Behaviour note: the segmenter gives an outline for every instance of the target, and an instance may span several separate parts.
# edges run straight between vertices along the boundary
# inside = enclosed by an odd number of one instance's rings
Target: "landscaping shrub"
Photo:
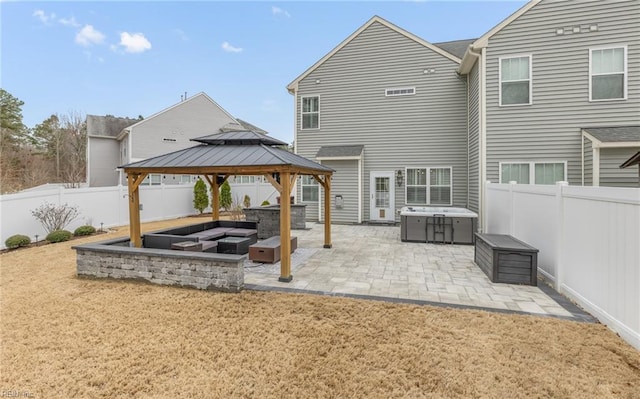
[[[261,206],[266,206],[270,205],[270,202],[268,200],[264,200],[261,204]]]
[[[79,211],[77,206],[71,206],[66,203],[65,204],[57,205],[51,203],[45,202],[30,213],[39,221],[48,233],[55,231],[64,229],[66,226],[79,216]]]
[[[11,236],[5,240],[5,246],[10,249],[14,249],[20,247],[29,245],[31,242],[30,238],[27,236],[18,234],[16,235]]]
[[[249,195],[245,195],[243,201],[243,207],[246,208],[250,208],[251,206],[251,200]]]
[[[92,226],[88,225],[84,225],[77,228],[74,232],[74,236],[87,236],[95,233],[96,229]]]
[[[220,196],[219,203],[222,208],[226,211],[229,211],[233,204],[233,200],[231,194],[231,188],[227,180],[221,185],[220,190]]]
[[[201,215],[204,209],[208,206],[209,199],[208,197],[206,185],[202,179],[198,178],[197,182],[195,183],[193,191],[194,193],[194,197],[193,202],[194,208],[198,210]]]
[[[64,230],[57,230],[51,232],[46,236],[46,240],[52,243],[67,241],[71,239],[73,235],[70,231]]]

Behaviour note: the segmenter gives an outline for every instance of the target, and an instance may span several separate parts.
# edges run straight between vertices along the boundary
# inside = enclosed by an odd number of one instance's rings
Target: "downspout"
[[[480,59],[478,66],[478,83],[479,87],[478,110],[478,126],[479,154],[478,209],[480,216],[478,231],[483,232],[484,228],[484,216],[485,212],[483,212],[485,191],[486,167],[486,159],[485,155],[486,147],[486,140],[485,133],[486,129],[485,116],[485,104],[486,98],[484,68],[486,57],[484,50],[486,43],[482,43],[476,48],[475,43],[468,46],[457,73],[462,73],[467,74],[467,78],[469,83],[469,73],[476,62]],[[467,95],[468,109],[469,116],[469,94]],[[467,92],[470,92],[469,86],[471,85],[467,84]],[[469,117],[468,120],[468,138],[469,136]],[[469,140],[467,140],[467,145],[469,149]],[[471,168],[468,162],[468,170]],[[468,187],[470,186],[470,182],[468,182]]]

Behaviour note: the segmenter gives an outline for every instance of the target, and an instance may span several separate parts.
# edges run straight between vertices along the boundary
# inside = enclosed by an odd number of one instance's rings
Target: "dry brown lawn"
[[[126,227],[117,232],[68,242],[8,252],[0,255],[0,346],[0,392],[29,393],[35,398],[133,398],[201,397],[206,398],[640,398],[640,354],[604,326],[546,318],[449,309],[320,296],[256,292],[229,294],[165,287],[130,282],[78,279],[75,275],[75,254],[70,246],[127,234]],[[146,230],[195,221],[191,219],[147,224]]]

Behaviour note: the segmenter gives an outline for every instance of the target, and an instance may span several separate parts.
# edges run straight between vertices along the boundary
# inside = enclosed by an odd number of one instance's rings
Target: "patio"
[[[298,237],[298,249],[292,256],[292,267],[293,281],[285,284],[277,280],[280,270],[278,264],[260,266],[247,261],[245,265],[245,288],[261,290],[274,289],[360,297],[389,298],[404,302],[437,304],[536,314],[581,320],[595,320],[542,282],[537,287],[531,286],[492,283],[473,261],[474,249],[473,245],[451,245],[408,243],[400,241],[400,230],[399,226],[353,225],[332,225],[334,248],[322,250],[323,236],[323,224],[307,223],[308,230],[294,230],[291,235]]]

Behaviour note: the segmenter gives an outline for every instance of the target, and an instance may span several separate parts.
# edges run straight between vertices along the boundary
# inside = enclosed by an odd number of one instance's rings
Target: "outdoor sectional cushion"
[[[235,228],[237,229],[232,229],[226,232],[227,237],[228,236],[241,237],[248,237],[252,235],[257,234],[257,230],[255,229]]]
[[[233,230],[233,228],[217,227],[212,229],[211,229],[186,235],[186,237],[196,237],[200,240],[212,240],[224,237],[228,230]]]

